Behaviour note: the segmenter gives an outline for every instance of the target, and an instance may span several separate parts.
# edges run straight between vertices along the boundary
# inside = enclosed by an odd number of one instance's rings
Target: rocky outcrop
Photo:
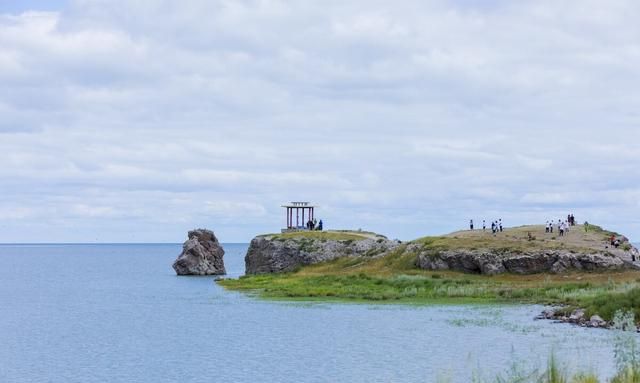
[[[580,253],[561,250],[538,251],[522,252],[523,253],[489,250],[446,250],[438,251],[431,249],[422,250],[416,243],[408,246],[406,251],[417,253],[416,265],[422,269],[435,270],[451,270],[490,275],[508,272],[518,274],[528,274],[548,272],[553,273],[561,273],[572,270],[589,271],[617,270],[632,267],[621,258],[608,252]]]
[[[548,309],[543,311],[536,319],[542,319],[553,320],[562,323],[570,323],[584,327],[601,328],[610,328],[612,324],[598,315],[587,316],[584,309],[578,308],[567,314],[564,310],[558,309]]]
[[[571,312],[567,312],[561,308],[556,309],[549,309],[545,310],[534,319],[541,319],[552,320],[558,323],[568,323],[584,327],[609,329],[614,328],[615,323],[612,321],[607,321],[598,315],[587,316],[585,310],[580,308],[575,309]],[[640,332],[640,327],[635,327],[634,331]]]
[[[215,235],[212,231],[204,229],[190,230],[188,234],[188,239],[183,245],[183,250],[172,266],[178,275],[220,275],[226,273],[223,260],[224,252]]]
[[[389,240],[381,236],[359,240],[341,240],[308,238],[302,237],[285,239],[277,237],[259,236],[252,240],[245,258],[246,274],[260,274],[292,271],[300,266],[313,264],[341,257],[378,257],[398,246],[399,242]]]

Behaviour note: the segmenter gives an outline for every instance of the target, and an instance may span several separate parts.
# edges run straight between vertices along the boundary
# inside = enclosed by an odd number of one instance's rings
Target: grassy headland
[[[559,236],[558,232],[546,233],[543,225],[527,225],[508,229],[493,235],[490,230],[459,231],[442,236],[430,236],[421,238],[411,242],[421,244],[435,250],[444,250],[461,249],[476,250],[480,249],[491,250],[502,250],[515,253],[533,250],[566,250],[585,253],[589,253],[603,250],[612,235],[619,237],[618,233],[605,230],[595,225],[589,225],[586,231],[583,225],[575,225],[563,236]],[[606,251],[616,251],[616,249],[610,248]]]
[[[574,272],[563,274],[538,274],[524,275],[504,274],[489,276],[449,271],[431,271],[417,268],[415,264],[415,254],[405,250],[413,243],[437,251],[445,249],[500,249],[511,252],[518,252],[538,248],[551,249],[560,248],[565,250],[582,252],[603,251],[607,239],[612,233],[590,225],[590,231],[585,232],[583,226],[575,227],[566,237],[559,237],[555,234],[545,234],[543,226],[526,226],[506,230],[493,236],[490,232],[474,231],[457,232],[446,236],[427,237],[403,244],[383,257],[345,257],[322,263],[303,267],[290,273],[257,275],[219,281],[224,288],[254,293],[261,297],[273,299],[296,299],[414,303],[467,303],[471,302],[560,304],[586,308],[588,316],[596,313],[609,321],[617,309],[632,309],[640,319],[640,272],[632,270],[600,273]],[[282,234],[282,236],[308,235],[323,236],[320,232]],[[338,235],[358,236],[357,231]],[[606,249],[615,253],[618,249]]]
[[[310,239],[317,240],[354,241],[357,241],[371,238],[380,237],[373,233],[361,231],[331,230],[333,231],[305,231],[262,235],[259,237],[264,237],[275,240],[285,240],[289,239],[300,240]]]

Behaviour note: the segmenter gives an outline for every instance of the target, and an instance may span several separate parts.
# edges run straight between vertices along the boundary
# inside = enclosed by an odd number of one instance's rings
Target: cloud
[[[640,52],[633,15],[640,9],[633,1],[598,2],[410,1],[396,4],[380,1],[339,2],[239,1],[138,2],[77,0],[56,9],[12,9],[0,15],[0,204],[0,242],[28,241],[26,229],[41,228],[46,235],[41,241],[180,241],[189,227],[212,226],[224,241],[246,241],[257,233],[278,230],[283,221],[280,204],[288,200],[313,200],[320,205],[318,213],[333,227],[362,227],[405,239],[462,228],[470,218],[491,220],[498,216],[511,223],[526,223],[566,215],[567,211],[640,239],[637,142],[640,138],[637,87]]]

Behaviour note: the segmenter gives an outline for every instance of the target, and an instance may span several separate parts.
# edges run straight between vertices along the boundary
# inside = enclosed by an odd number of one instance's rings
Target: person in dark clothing
[[[496,223],[494,222],[492,222],[492,227],[491,225],[492,233],[495,234],[496,232]]]
[[[483,231],[486,231],[486,224],[484,219],[483,222]]]
[[[473,220],[470,220],[470,230],[473,230],[474,228]]]
[[[321,218],[318,223],[318,229],[316,230],[322,231],[323,229],[323,222]]]

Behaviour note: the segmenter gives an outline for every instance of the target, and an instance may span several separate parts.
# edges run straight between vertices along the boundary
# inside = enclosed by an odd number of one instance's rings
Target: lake
[[[225,290],[215,284],[212,277],[177,277],[170,266],[182,249],[179,244],[109,245],[0,245],[0,382],[347,382],[469,382],[472,375],[491,378],[513,366],[544,366],[551,352],[572,369],[594,369],[606,377],[613,376],[612,332],[532,320],[543,308],[539,306],[424,306],[272,302]],[[243,275],[246,244],[225,244],[225,263],[230,277]]]

